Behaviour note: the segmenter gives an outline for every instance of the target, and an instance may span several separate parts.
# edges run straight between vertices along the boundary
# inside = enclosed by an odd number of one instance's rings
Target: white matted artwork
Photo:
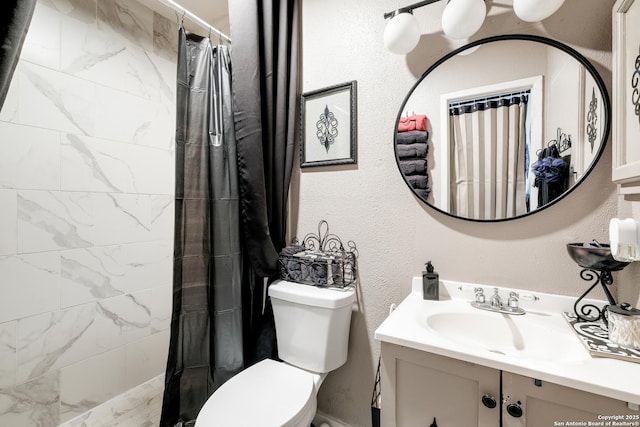
[[[305,167],[348,164],[356,164],[356,81],[349,82],[305,93],[301,97],[301,135],[300,166]]]

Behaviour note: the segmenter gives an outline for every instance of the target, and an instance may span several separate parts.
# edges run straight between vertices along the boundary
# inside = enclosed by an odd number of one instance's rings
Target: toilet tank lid
[[[342,289],[330,288],[323,288],[286,281],[279,280],[270,285],[268,292],[271,297],[291,302],[312,306],[333,309],[351,305],[355,300],[355,289],[352,287]]]

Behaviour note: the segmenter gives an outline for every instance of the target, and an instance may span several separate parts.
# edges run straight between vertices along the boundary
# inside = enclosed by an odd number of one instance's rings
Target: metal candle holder
[[[574,311],[576,315],[580,320],[590,322],[597,321],[604,318],[604,310],[591,303],[586,303],[580,307],[580,302],[599,284],[601,285],[609,304],[613,306],[617,304],[609,288],[614,282],[612,272],[621,270],[630,263],[618,261],[612,257],[609,244],[601,244],[594,240],[594,243],[573,243],[567,244],[567,249],[571,257],[577,264],[583,268],[580,273],[581,280],[592,282],[591,286],[578,298],[574,304]]]

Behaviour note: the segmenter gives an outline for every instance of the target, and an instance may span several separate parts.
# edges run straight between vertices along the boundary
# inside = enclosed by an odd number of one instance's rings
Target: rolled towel
[[[294,243],[289,245],[288,245],[282,249],[280,254],[286,256],[294,255],[295,254],[306,250],[305,247],[299,244]]]
[[[418,159],[422,159],[426,158],[428,147],[427,143],[416,143],[414,144],[396,144],[396,150],[397,154],[400,159],[413,158]]]
[[[418,189],[423,189],[425,190],[429,188],[427,184],[428,184],[428,176],[418,175],[411,175],[405,177],[407,181],[413,188]]]
[[[422,143],[426,143],[428,139],[428,131],[413,130],[415,131],[401,132],[396,133],[396,140],[397,144],[405,144]]]
[[[399,165],[401,170],[404,175],[426,175],[426,160],[422,159],[417,160],[413,159],[411,160],[400,160]]]
[[[414,193],[419,196],[423,198],[425,200],[427,200],[430,193],[431,193],[431,189],[429,188],[425,189],[413,189]]]
[[[398,132],[404,132],[416,130],[420,130],[425,131],[427,119],[426,115],[413,115],[406,117],[401,117],[398,124]]]

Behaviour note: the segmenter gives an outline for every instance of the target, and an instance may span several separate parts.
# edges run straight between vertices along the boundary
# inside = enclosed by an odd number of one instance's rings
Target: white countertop
[[[558,384],[625,401],[634,404],[640,404],[640,364],[611,358],[592,357],[561,314],[565,311],[572,312],[576,298],[528,291],[514,290],[521,295],[520,306],[528,312],[523,316],[514,316],[488,312],[471,307],[469,302],[474,299],[473,287],[483,287],[488,302],[494,286],[461,283],[440,280],[440,301],[422,300],[422,278],[413,278],[412,291],[387,318],[375,332],[375,338],[381,341],[441,355]],[[498,321],[502,318],[507,322],[527,322],[537,324],[533,330],[542,332],[537,338],[523,334],[524,344],[534,342],[535,346],[522,345],[522,350],[507,354],[491,349],[491,345],[485,347],[460,339],[452,339],[428,326],[427,318],[436,314],[463,313],[460,318],[470,313],[472,318],[485,319],[478,316],[495,316],[485,320]],[[480,341],[491,335],[490,327],[479,331]],[[504,300],[511,289],[499,288]],[[525,300],[526,296],[536,295],[537,300]],[[469,325],[469,330],[479,330],[477,325]],[[594,301],[603,306],[603,301]]]

